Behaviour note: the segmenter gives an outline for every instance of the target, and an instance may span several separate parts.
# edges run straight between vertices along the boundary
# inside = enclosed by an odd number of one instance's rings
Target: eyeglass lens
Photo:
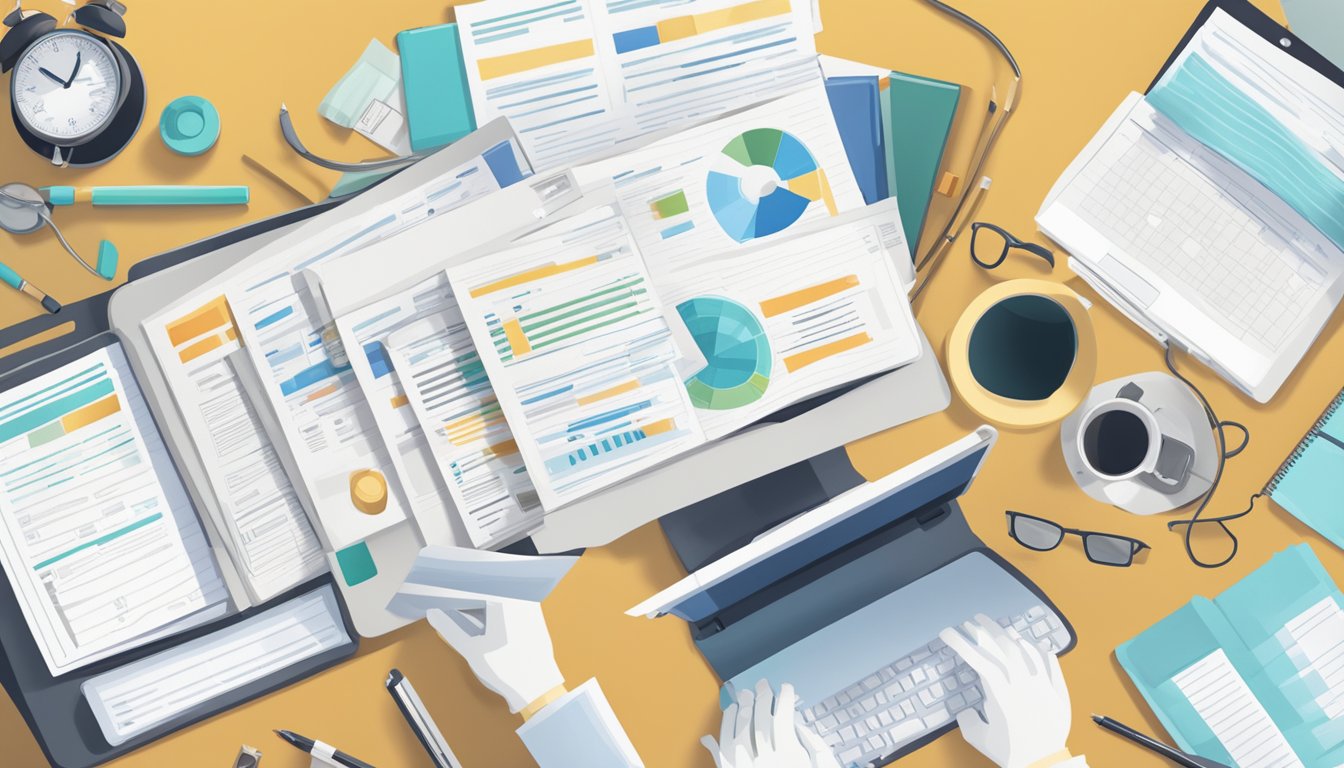
[[[1135,547],[1132,541],[1099,534],[1088,534],[1083,537],[1083,541],[1085,552],[1089,559],[1100,564],[1126,566],[1132,562]]]
[[[1045,521],[1018,515],[1010,516],[1010,534],[1018,541],[1028,548],[1040,551],[1048,551],[1058,546],[1064,535],[1063,529],[1058,525]]]
[[[1010,243],[1002,231],[990,226],[973,226],[971,249],[972,258],[981,266],[990,269],[997,267],[1004,261],[1008,253]]]

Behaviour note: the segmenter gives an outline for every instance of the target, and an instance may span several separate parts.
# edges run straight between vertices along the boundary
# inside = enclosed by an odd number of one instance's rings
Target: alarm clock
[[[140,68],[126,48],[103,35],[119,38],[125,36],[124,5],[114,0],[92,0],[71,13],[70,20],[80,28],[63,28],[47,13],[17,9],[3,19],[10,29],[0,41],[0,72],[10,72],[10,98],[14,124],[24,143],[56,165],[83,167],[104,163],[117,155],[137,132],[145,112],[145,88]]]

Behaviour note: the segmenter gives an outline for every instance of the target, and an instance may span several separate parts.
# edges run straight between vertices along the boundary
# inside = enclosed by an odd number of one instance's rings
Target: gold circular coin
[[[372,515],[380,514],[386,509],[388,497],[388,489],[386,480],[382,473],[371,469],[354,471],[350,475],[350,491],[352,503],[362,513]]]

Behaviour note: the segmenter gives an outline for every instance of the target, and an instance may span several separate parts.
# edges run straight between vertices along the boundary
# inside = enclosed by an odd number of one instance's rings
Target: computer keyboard
[[[983,696],[976,673],[940,640],[934,639],[931,643],[875,671],[840,692],[801,711],[803,717],[835,751],[842,766],[866,766],[952,720],[964,709],[980,709]],[[1039,604],[1019,615],[999,620],[1004,627],[1012,626],[1024,637],[1055,653],[1067,645],[1071,635],[1054,613]]]
[[[1234,336],[1275,350],[1287,339],[1304,309],[1323,292],[1325,275],[1241,206],[1233,204],[1215,183],[1173,151],[1163,148],[1153,136],[1143,135],[1121,150],[1105,149],[1060,196],[1062,201],[1125,253],[1161,276]]]

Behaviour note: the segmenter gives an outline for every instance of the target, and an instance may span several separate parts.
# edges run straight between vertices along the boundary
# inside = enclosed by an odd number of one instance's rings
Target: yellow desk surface
[[[410,0],[249,3],[131,2],[127,43],[147,73],[147,123],[124,155],[96,170],[57,170],[24,148],[9,125],[0,125],[0,178],[41,184],[252,184],[252,204],[246,208],[155,210],[60,209],[55,215],[76,247],[92,253],[99,238],[110,238],[122,251],[121,280],[131,261],[297,205],[294,197],[243,166],[242,152],[301,169],[283,147],[275,116],[282,99],[291,107],[305,140],[316,150],[351,158],[378,156],[381,149],[318,118],[316,104],[375,36],[392,47],[396,31],[451,20],[447,4]],[[1214,595],[1288,545],[1307,540],[1337,579],[1344,583],[1344,554],[1266,501],[1236,526],[1242,551],[1229,567],[1208,572],[1191,565],[1162,517],[1142,519],[1092,501],[1072,483],[1060,454],[1057,425],[1005,434],[962,505],[978,535],[1043,587],[1079,630],[1079,646],[1063,659],[1075,716],[1070,745],[1095,765],[1162,766],[1166,764],[1086,722],[1097,711],[1158,734],[1161,730],[1113,658],[1113,648],[1197,594]],[[1025,237],[1035,234],[1032,217],[1052,182],[1128,91],[1143,89],[1202,5],[1201,0],[958,0],[958,4],[997,32],[1016,54],[1025,74],[1023,100],[987,169],[995,183],[979,216]],[[260,747],[268,768],[307,765],[270,732],[287,727],[331,742],[381,767],[430,765],[382,687],[388,669],[399,666],[413,681],[467,768],[530,765],[503,702],[479,686],[467,667],[424,623],[363,644],[357,657],[313,678],[176,734],[114,763],[120,766],[226,766],[243,742]],[[648,766],[711,766],[697,738],[718,731],[717,683],[680,621],[626,618],[623,611],[684,575],[657,526],[651,523],[609,546],[588,551],[545,605],[560,667],[572,685],[595,675]],[[967,84],[951,168],[961,170],[979,124],[992,73],[1006,74],[987,42],[916,0],[822,0],[825,31],[816,40],[820,51]],[[1250,449],[1231,463],[1212,512],[1238,511],[1264,482],[1342,383],[1344,342],[1338,313],[1272,404],[1259,406],[1202,369],[1185,364],[1221,415],[1250,425]],[[1004,508],[1047,515],[1069,525],[1132,535],[1154,546],[1146,562],[1129,570],[1090,565],[1074,543],[1050,553],[1030,553],[1007,539]],[[869,478],[881,475],[974,429],[978,418],[956,401],[944,412],[849,446],[855,462]],[[938,349],[962,307],[997,279],[1042,275],[1032,264],[1010,262],[991,275],[972,267],[965,242],[956,248],[918,308],[919,320]],[[0,232],[0,258],[66,303],[109,287],[71,264],[48,233],[17,238]],[[157,116],[172,97],[201,94],[219,107],[223,129],[219,144],[202,158],[172,156],[157,137]],[[1100,353],[1097,381],[1162,367],[1158,347],[1104,303],[1093,309]],[[0,697],[0,764],[42,766],[43,757],[8,698]],[[987,766],[955,733],[903,760],[905,766]],[[0,323],[7,325],[34,314],[35,305],[15,293],[0,293]],[[29,0],[58,16],[67,10],[58,0]],[[1258,0],[1277,19],[1283,17],[1277,2]],[[1070,280],[1063,265],[1048,279]],[[1074,278],[1070,284],[1097,299]]]

